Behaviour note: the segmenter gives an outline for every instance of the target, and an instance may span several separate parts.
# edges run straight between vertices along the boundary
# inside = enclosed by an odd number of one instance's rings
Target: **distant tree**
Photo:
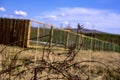
[[[83,29],[83,25],[81,25],[78,23],[77,27],[78,25],[78,29]]]

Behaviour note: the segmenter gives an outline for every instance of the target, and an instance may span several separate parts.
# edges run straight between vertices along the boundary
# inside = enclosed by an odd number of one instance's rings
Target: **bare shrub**
[[[0,71],[0,76],[1,80],[40,80],[119,80],[120,78],[120,68],[118,65],[116,68],[112,68],[112,66],[106,64],[98,60],[94,60],[94,57],[93,60],[88,59],[84,60],[78,60],[79,54],[78,54],[82,46],[82,44],[76,44],[76,41],[78,37],[76,35],[76,40],[75,38],[74,43],[69,46],[68,47],[68,51],[67,51],[60,53],[56,52],[50,47],[46,44],[43,49],[43,51],[41,51],[37,50],[37,53],[35,49],[27,48],[14,48],[14,47],[9,49],[9,47],[2,47],[0,51],[0,53],[2,57],[2,62],[1,66],[2,68]],[[78,25],[78,32],[81,28],[80,25]],[[76,48],[76,45],[80,45],[79,48]],[[35,60],[35,56],[36,54],[36,58]],[[79,57],[80,58],[82,58],[83,57]],[[28,53],[29,51],[29,55]],[[82,40],[82,37],[81,38]],[[13,51],[15,52],[12,52]]]

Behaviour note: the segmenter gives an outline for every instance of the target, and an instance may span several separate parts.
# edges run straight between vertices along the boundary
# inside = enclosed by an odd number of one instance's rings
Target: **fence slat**
[[[5,23],[6,19],[3,19],[3,24],[4,22],[3,27],[3,31],[2,36],[3,34],[2,42],[3,44],[7,44],[5,43],[6,39],[6,21]]]
[[[0,18],[0,44],[2,43],[2,39],[1,41],[2,35],[2,18]]]
[[[53,26],[51,26],[50,37],[49,47],[52,47],[53,35]]]
[[[30,20],[26,20],[25,29],[25,35],[24,33],[25,37],[25,43],[24,47],[28,47],[29,45],[29,40],[28,40],[30,37]]]
[[[66,40],[65,48],[69,47],[68,46],[69,40],[69,31],[67,31]]]
[[[12,37],[13,33],[13,24],[14,22],[12,18],[10,21],[10,26],[9,24],[10,30],[10,37],[9,44],[12,43],[13,43],[13,35]]]

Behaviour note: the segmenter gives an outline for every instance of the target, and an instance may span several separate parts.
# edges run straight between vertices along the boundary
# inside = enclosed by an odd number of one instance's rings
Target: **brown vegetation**
[[[47,80],[45,79],[52,80],[93,80],[119,80],[120,78],[120,55],[119,53],[111,52],[95,52],[88,50],[89,51],[80,50],[76,55],[76,56],[73,55],[74,51],[72,54],[68,54],[70,53],[69,49],[68,51],[54,51],[44,50],[42,51],[38,49],[31,49],[11,47],[7,46],[6,49],[4,45],[0,45],[0,55],[1,59],[0,78],[3,80],[8,80],[6,79],[13,80],[31,80],[29,79],[36,80],[40,79]],[[35,59],[35,55],[37,55],[36,58],[36,62]]]

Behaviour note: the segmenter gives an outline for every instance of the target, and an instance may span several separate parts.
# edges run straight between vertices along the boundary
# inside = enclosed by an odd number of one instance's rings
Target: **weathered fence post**
[[[29,19],[27,22],[27,27],[26,31],[28,31],[26,34],[26,46],[24,47],[28,47],[29,45],[30,33],[30,27],[31,21]]]
[[[52,47],[53,35],[53,26],[51,26],[50,34],[50,38],[49,47]]]
[[[30,33],[31,29],[30,27],[31,21],[29,21],[28,28],[28,32],[27,39],[27,43],[26,43],[28,48],[30,41],[30,39],[29,41],[30,37]]]
[[[67,48],[69,43],[69,31],[67,31],[66,41],[65,48]]]

